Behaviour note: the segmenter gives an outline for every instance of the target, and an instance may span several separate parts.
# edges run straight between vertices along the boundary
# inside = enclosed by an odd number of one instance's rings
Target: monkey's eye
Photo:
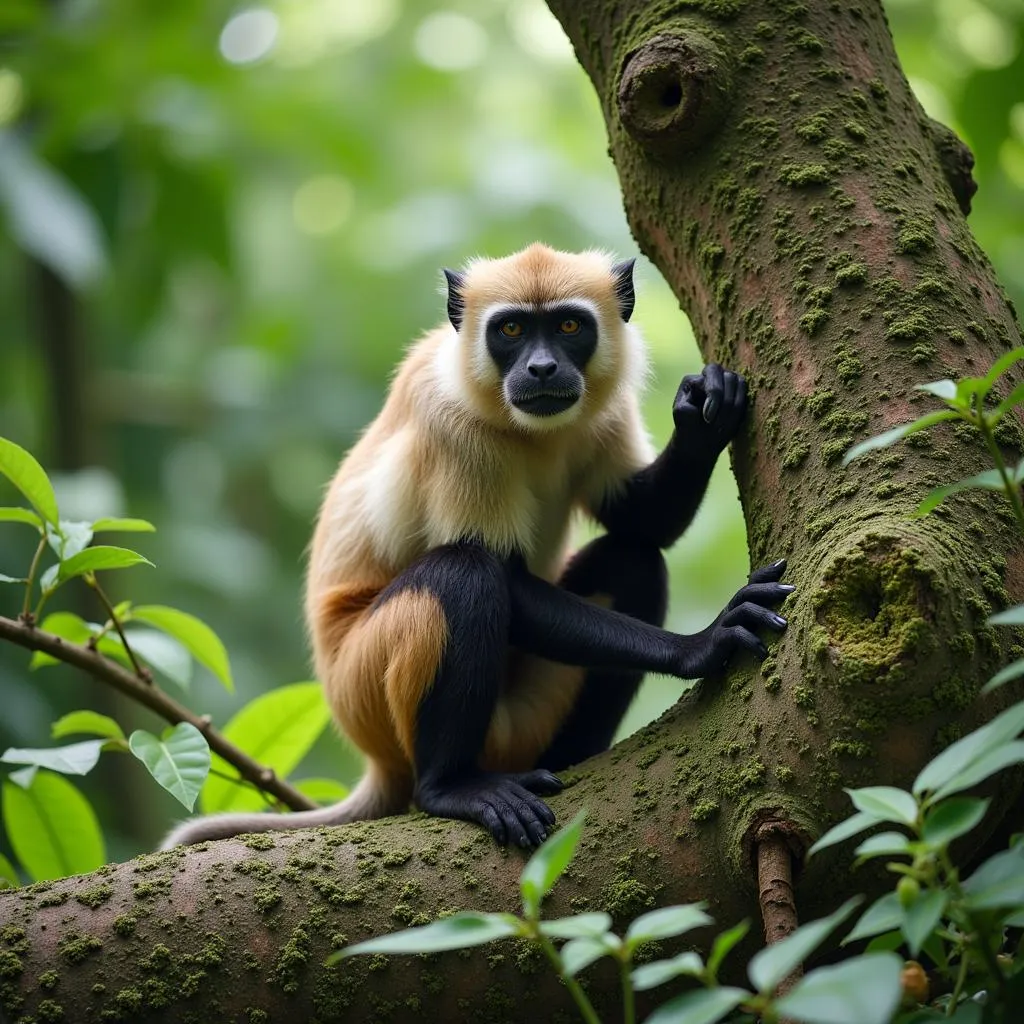
[[[503,322],[499,329],[503,336],[510,338],[517,338],[521,336],[523,332],[522,324],[513,320]]]
[[[564,334],[571,335],[578,333],[581,329],[581,325],[579,320],[572,318],[567,318],[560,323],[559,327],[559,331]]]

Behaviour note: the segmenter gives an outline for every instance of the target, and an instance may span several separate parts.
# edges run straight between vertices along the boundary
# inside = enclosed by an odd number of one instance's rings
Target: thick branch
[[[234,767],[241,777],[277,799],[292,810],[312,809],[316,804],[266,767],[235,746],[214,728],[207,717],[198,715],[176,701],[156,686],[143,680],[92,649],[67,642],[60,637],[21,622],[0,616],[0,637],[32,651],[39,651],[80,669],[154,712],[173,725],[183,722],[189,722],[203,733],[211,749]]]

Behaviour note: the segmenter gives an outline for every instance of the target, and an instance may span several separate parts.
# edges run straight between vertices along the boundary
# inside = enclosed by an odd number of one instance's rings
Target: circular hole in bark
[[[673,109],[679,106],[683,98],[683,90],[681,82],[674,80],[666,84],[660,97],[660,101],[662,106],[667,109]]]

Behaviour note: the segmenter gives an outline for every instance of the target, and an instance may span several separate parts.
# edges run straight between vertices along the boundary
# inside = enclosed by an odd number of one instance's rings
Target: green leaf
[[[703,961],[697,953],[690,951],[680,954],[672,959],[656,961],[642,965],[633,970],[631,977],[634,988],[639,991],[648,990],[680,976],[700,976],[704,969]]]
[[[49,632],[69,642],[76,644],[83,644],[94,635],[92,627],[80,617],[70,612],[54,612],[47,616],[40,625],[40,631]],[[33,654],[29,664],[30,671],[43,666],[59,664],[59,660],[43,652],[38,651]]]
[[[895,787],[885,786],[875,786],[856,789],[845,789],[857,809],[864,813],[872,815],[882,821],[896,822],[911,826],[916,823],[918,810],[917,802],[911,794]]]
[[[188,689],[191,681],[193,665],[189,652],[175,639],[155,629],[126,629],[125,633],[130,648],[150,666],[184,689]],[[124,650],[120,638],[112,634],[108,638],[112,643]]]
[[[908,855],[911,851],[911,844],[907,837],[901,833],[890,831],[874,835],[863,841],[854,852],[856,857],[863,861],[880,856],[897,855]]]
[[[33,526],[42,533],[43,527],[43,520],[35,513],[28,509],[17,507],[0,507],[0,522],[18,522]]]
[[[988,625],[1008,625],[1015,626],[1024,625],[1024,604],[1020,604],[1004,610],[989,617],[987,621]]]
[[[926,814],[923,825],[922,838],[931,847],[943,847],[971,830],[982,821],[991,800],[972,797],[957,797],[943,801]]]
[[[975,910],[1013,908],[1024,902],[1024,847],[1015,847],[993,856],[983,863],[963,884],[963,889],[968,898],[967,902],[970,908]]]
[[[602,936],[585,936],[572,939],[563,946],[559,952],[565,974],[573,977],[599,959],[612,954],[621,944],[616,936],[607,934]]]
[[[132,619],[147,623],[168,634],[181,643],[197,661],[210,670],[222,683],[229,692],[233,692],[234,687],[227,653],[223,644],[211,628],[194,616],[170,607],[155,605],[146,605],[133,608]]]
[[[154,564],[137,552],[120,547],[98,545],[82,551],[60,564],[57,577],[58,582],[62,583],[72,578],[97,571],[125,568],[140,564],[152,566]]]
[[[705,912],[706,903],[695,903],[661,908],[644,914],[634,920],[629,926],[625,938],[626,944],[632,948],[643,942],[659,940],[683,934],[688,931],[714,923],[712,918]]]
[[[923,500],[914,512],[914,517],[922,517],[930,512],[949,496],[968,489],[986,489],[1000,491],[1004,489],[1003,480],[998,470],[988,470],[957,482],[935,488]]]
[[[1001,375],[1008,369],[1024,357],[1024,347],[1020,347],[1012,350],[1006,353],[997,360],[983,379],[986,386],[983,393],[986,394],[990,388]]]
[[[948,903],[949,895],[943,890],[931,889],[922,891],[909,907],[901,906],[902,912],[901,930],[907,941],[912,956],[917,957],[924,943],[932,934],[939,923]]]
[[[1018,678],[1024,674],[1024,659],[1019,659],[997,672],[982,688],[980,694],[985,695],[997,689],[1006,683]]]
[[[165,730],[159,738],[144,730],[135,730],[129,738],[129,746],[133,755],[143,762],[155,780],[190,811],[209,772],[211,760],[207,741],[196,727],[185,721]]]
[[[953,381],[949,379],[944,379],[939,381],[917,385],[915,385],[915,390],[926,392],[946,401],[957,402],[959,398],[959,394],[957,384]]]
[[[51,737],[56,740],[72,734],[90,734],[112,739],[125,739],[124,734],[118,723],[112,718],[91,710],[81,710],[68,713],[64,715],[51,725]]]
[[[148,521],[138,518],[120,518],[108,517],[97,520],[91,524],[93,532],[155,532],[155,526]]]
[[[530,918],[537,918],[543,897],[549,893],[572,859],[580,839],[586,811],[581,808],[572,821],[546,840],[531,857],[523,869],[520,880],[520,887],[525,915]]]
[[[1005,399],[1001,401],[989,415],[997,420],[1013,408],[1024,403],[1024,382],[1017,385]]]
[[[513,915],[481,913],[465,911],[429,924],[378,937],[346,948],[329,958],[328,963],[354,955],[374,953],[400,954],[430,953],[471,947],[521,933],[521,925]]]
[[[47,524],[46,529],[47,543],[60,560],[67,560],[87,548],[92,541],[93,535],[91,524],[83,522],[61,520],[57,527]]]
[[[34,765],[30,766],[10,772],[8,778],[13,783],[21,788],[26,790],[30,788],[39,770],[38,766]]]
[[[882,820],[873,814],[859,812],[832,827],[809,849],[807,856],[812,856],[821,850],[844,841],[878,824]]]
[[[775,987],[813,952],[838,925],[850,915],[860,901],[860,896],[847,901],[832,914],[827,917],[802,926],[785,938],[761,950],[753,956],[748,965],[748,975],[759,992],[766,993],[774,991]]]
[[[348,787],[334,779],[322,778],[309,778],[292,782],[294,788],[319,804],[325,806],[341,801],[349,795],[350,791]]]
[[[866,910],[850,933],[841,941],[840,945],[846,945],[852,942],[882,934],[899,928],[903,919],[902,907],[895,892],[889,892],[880,897]]]
[[[730,951],[746,936],[750,926],[749,921],[743,920],[724,932],[720,933],[714,940],[707,962],[707,968],[710,975],[715,977],[723,961]]]
[[[102,866],[106,860],[102,833],[91,805],[72,783],[61,775],[39,770],[29,789],[25,790],[9,783],[3,784],[3,821],[13,852],[34,882],[90,872]]]
[[[0,583],[20,584],[24,584],[28,582],[27,577],[18,578],[9,576],[5,574],[0,573]]]
[[[103,740],[89,740],[61,747],[36,749],[22,748],[8,748],[0,757],[0,761],[6,763],[34,765],[64,774],[85,775],[97,764],[103,745]]]
[[[969,765],[987,753],[994,747],[1003,745],[1006,741],[1015,738],[1024,728],[1024,701],[1012,706],[991,721],[958,740],[931,760],[922,770],[913,784],[913,793],[918,794],[935,790],[954,779]]]
[[[846,453],[843,459],[843,466],[847,465],[855,459],[868,452],[888,447],[900,440],[912,434],[942,422],[959,418],[959,414],[950,410],[939,410],[928,414],[914,421],[897,427],[857,444]]]
[[[611,916],[604,912],[589,912],[565,918],[543,921],[539,925],[541,933],[553,938],[566,939],[602,936],[611,930],[612,924]]]
[[[882,952],[862,955],[835,966],[821,967],[811,972],[798,982],[788,994],[776,1002],[775,1008],[780,1018],[816,1024],[888,1024],[899,1005],[902,993],[901,980],[902,961],[895,954]]]
[[[0,889],[6,889],[19,887],[21,883],[18,873],[13,864],[4,856],[0,853]]]
[[[231,742],[240,747],[262,764],[274,770],[279,777],[286,778],[308,752],[327,726],[331,716],[319,682],[301,682],[280,687],[258,697],[243,707],[225,726],[223,734]],[[212,774],[204,787],[201,804],[205,813],[261,809],[265,804],[259,794]],[[233,768],[216,755],[213,760],[213,768],[232,774]]]
[[[972,788],[989,777],[1010,766],[1024,762],[1024,741],[1016,740],[991,749],[959,772],[957,776],[934,792],[935,800]]]
[[[714,1024],[734,1009],[750,995],[747,991],[737,988],[722,987],[711,989],[704,989],[685,993],[659,1006],[657,1010],[646,1019],[645,1024]]]
[[[59,516],[55,495],[51,484],[44,470],[31,454],[7,439],[0,437],[0,471],[26,498],[42,518],[53,525],[57,525]]]

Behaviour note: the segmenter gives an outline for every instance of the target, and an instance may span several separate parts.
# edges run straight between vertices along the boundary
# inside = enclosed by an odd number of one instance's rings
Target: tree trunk
[[[907,784],[936,749],[997,709],[974,698],[1003,655],[984,617],[1021,592],[1022,567],[1012,526],[992,499],[967,496],[924,520],[907,518],[928,487],[976,472],[980,452],[953,432],[933,433],[840,470],[838,458],[851,441],[911,418],[932,403],[913,383],[984,370],[1020,337],[1011,309],[959,212],[970,197],[969,158],[923,115],[900,70],[878,0],[747,2],[743,0],[549,0],[599,93],[634,235],[677,292],[694,323],[706,356],[743,370],[757,393],[748,433],[733,451],[755,564],[786,555],[799,590],[788,607],[789,632],[763,665],[738,667],[606,754],[579,767],[552,805],[563,822],[581,805],[590,809],[581,851],[549,903],[549,915],[606,908],[620,925],[649,906],[706,899],[723,927],[758,913],[754,850],[759,837],[785,838],[795,854],[849,807],[841,785]],[[1,895],[0,997],[9,1017],[39,1020],[199,1020],[566,1020],[572,1005],[536,952],[514,942],[433,958],[361,958],[324,968],[330,949],[462,907],[515,910],[521,853],[496,849],[486,834],[468,826],[414,816],[338,829],[242,839],[137,859],[96,873]],[[879,876],[849,870],[846,850],[814,859],[796,883],[796,906],[805,921],[833,907],[849,892],[879,890]],[[585,975],[595,1002],[617,1020],[615,973],[597,968]],[[1019,790],[1009,776],[995,795],[992,829]],[[1007,448],[1022,451],[1020,425],[1012,419],[1001,437]],[[732,960],[734,976],[759,940],[756,930]]]

